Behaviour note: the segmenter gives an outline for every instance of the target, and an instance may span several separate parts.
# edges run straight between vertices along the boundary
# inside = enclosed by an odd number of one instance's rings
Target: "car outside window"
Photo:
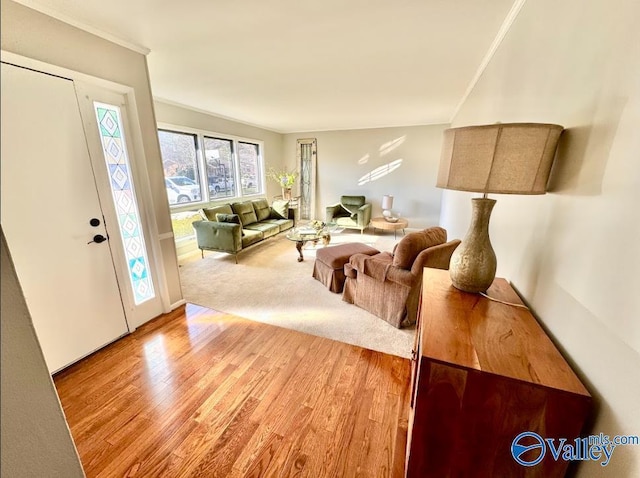
[[[262,145],[258,142],[208,135],[204,133],[196,133],[177,131],[162,128],[158,130],[168,198],[171,206],[180,206],[192,203],[198,203],[228,198],[237,198],[265,193],[262,181],[264,170],[261,154]]]

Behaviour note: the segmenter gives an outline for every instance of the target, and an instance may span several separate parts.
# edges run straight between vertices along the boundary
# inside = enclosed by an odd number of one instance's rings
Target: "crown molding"
[[[467,87],[465,92],[458,103],[453,113],[450,118],[449,123],[453,123],[459,111],[471,93],[490,62],[507,34],[518,15],[526,0],[516,0],[508,13],[493,41],[478,68],[474,76]]]
[[[58,11],[49,7],[46,7],[33,0],[12,0],[22,5],[75,27],[123,47],[144,55],[148,55],[152,51],[148,48],[123,39],[117,36],[81,22]]]

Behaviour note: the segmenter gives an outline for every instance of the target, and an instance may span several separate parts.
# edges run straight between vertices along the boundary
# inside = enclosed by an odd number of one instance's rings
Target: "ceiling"
[[[523,0],[303,0],[111,0],[18,0],[23,4],[121,43],[147,50],[153,97],[282,133],[295,132],[449,123],[483,65],[513,6]]]

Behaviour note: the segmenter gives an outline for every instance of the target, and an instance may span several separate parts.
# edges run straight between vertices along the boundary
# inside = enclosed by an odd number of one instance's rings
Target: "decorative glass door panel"
[[[316,139],[299,139],[297,142],[297,152],[296,150],[297,161],[300,167],[300,219],[315,219],[316,175]]]
[[[131,168],[127,152],[119,107],[97,102],[93,102],[102,146],[106,163],[122,241],[129,271],[129,277],[135,304],[138,305],[155,297],[154,287],[149,270],[149,261],[147,255],[131,173]]]

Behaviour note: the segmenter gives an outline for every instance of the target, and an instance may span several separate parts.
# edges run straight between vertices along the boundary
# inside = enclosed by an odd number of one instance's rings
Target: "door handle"
[[[94,236],[92,241],[91,241],[86,244],[97,243],[101,243],[107,240],[107,238],[99,234]]]

